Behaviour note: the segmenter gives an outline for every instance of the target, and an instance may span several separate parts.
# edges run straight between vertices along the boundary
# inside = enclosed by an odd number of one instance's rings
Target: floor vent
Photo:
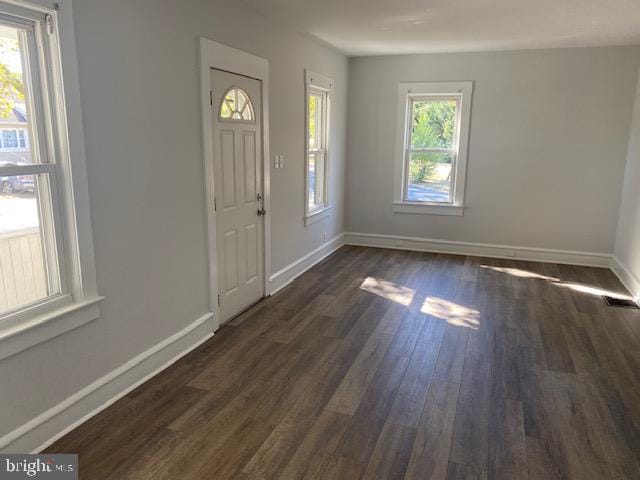
[[[609,296],[603,296],[605,301],[608,306],[617,307],[629,308],[636,309],[640,309],[640,307],[633,300],[623,299],[613,297]]]

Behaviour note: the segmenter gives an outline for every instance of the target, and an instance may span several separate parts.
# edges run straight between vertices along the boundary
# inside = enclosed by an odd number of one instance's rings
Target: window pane
[[[436,149],[455,149],[455,121],[456,117],[457,101],[452,99],[444,100],[423,100],[413,102],[411,116],[412,123],[411,138],[411,149],[425,148]]]
[[[25,86],[23,75],[23,61],[27,57],[22,45],[25,33],[18,29],[0,24],[0,123],[2,147],[0,151],[0,164],[26,164],[33,163],[32,155],[28,147],[29,143],[28,131],[30,119],[28,114],[29,106],[28,90]]]
[[[314,179],[315,183],[315,205],[322,205],[324,202],[324,156],[321,152],[316,155]]]
[[[45,298],[59,292],[51,291],[49,286],[45,248],[45,226],[41,224],[40,218],[44,216],[43,210],[49,210],[48,195],[41,199],[33,175],[23,175],[19,176],[0,176],[3,193],[0,197],[0,315],[7,312]],[[41,174],[42,180],[46,184],[46,174]],[[41,185],[40,191],[46,191],[46,185]]]
[[[325,172],[324,151],[309,152],[308,177],[308,203],[309,209],[323,204],[325,200],[324,197],[324,170]]]
[[[308,110],[309,114],[308,125],[308,149],[316,149],[320,148],[319,143],[318,133],[319,127],[319,123],[317,120],[320,107],[320,100],[317,96],[313,95],[309,95],[309,103]]]
[[[308,203],[310,209],[315,205],[315,191],[316,155],[315,153],[309,153],[308,166]]]
[[[433,152],[411,152],[409,161],[408,184],[406,198],[408,201],[425,202],[451,202],[451,184],[452,166],[455,156],[453,153]]]

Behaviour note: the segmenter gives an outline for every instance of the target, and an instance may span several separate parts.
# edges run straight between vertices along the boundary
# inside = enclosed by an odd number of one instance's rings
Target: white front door
[[[211,68],[214,167],[216,215],[218,286],[221,325],[264,297],[264,236],[263,185],[261,87],[261,81]]]

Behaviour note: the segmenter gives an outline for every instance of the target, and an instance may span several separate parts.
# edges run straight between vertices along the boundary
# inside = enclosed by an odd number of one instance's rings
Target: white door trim
[[[208,39],[199,37],[200,55],[200,84],[202,119],[202,136],[205,176],[207,237],[209,272],[210,307],[214,315],[214,332],[220,327],[220,314],[218,304],[218,281],[216,229],[216,213],[214,207],[214,165],[212,129],[213,125],[212,110],[210,103],[211,79],[209,71],[213,68],[253,78],[262,81],[262,143],[264,208],[268,211],[264,218],[264,274],[265,296],[269,295],[269,277],[271,270],[270,199],[270,173],[268,85],[269,69],[268,60]]]

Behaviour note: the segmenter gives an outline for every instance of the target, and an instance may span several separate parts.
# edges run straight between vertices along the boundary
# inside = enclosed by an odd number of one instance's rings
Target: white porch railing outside
[[[28,229],[23,231],[4,235],[0,235],[0,313],[30,303],[47,296],[47,277],[40,234],[38,229]]]

